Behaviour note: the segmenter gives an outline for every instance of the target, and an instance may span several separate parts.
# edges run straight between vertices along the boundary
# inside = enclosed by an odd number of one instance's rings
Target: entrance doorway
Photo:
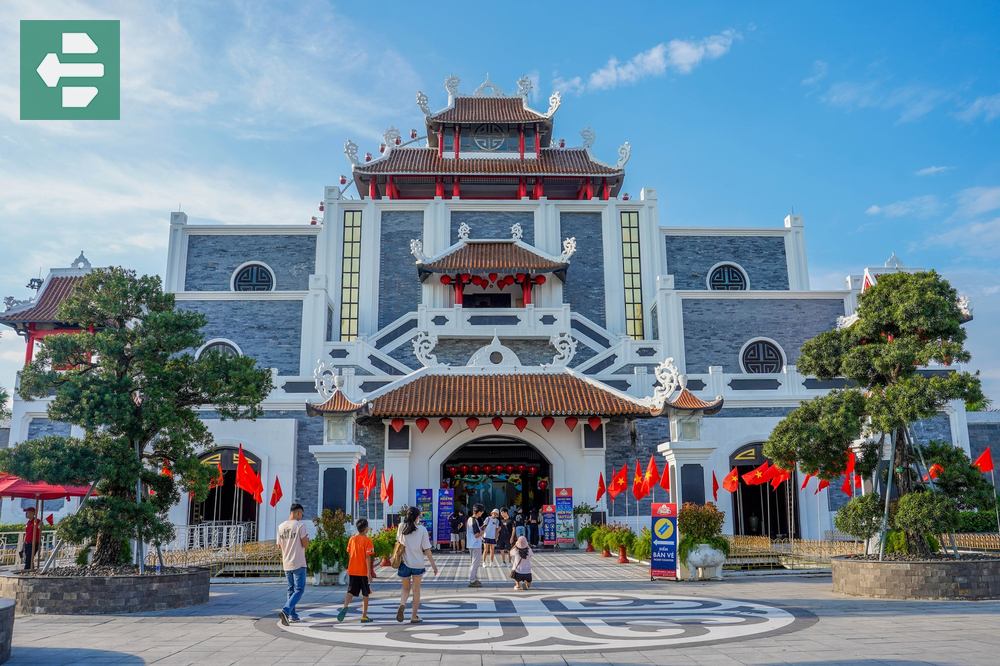
[[[534,447],[519,439],[502,436],[488,436],[476,440],[461,447],[446,460],[441,469],[442,486],[455,489],[455,505],[464,511],[473,504],[480,503],[486,507],[487,512],[494,508],[519,509],[525,515],[541,511],[542,505],[552,504],[552,469],[550,463]]]
[[[767,536],[774,539],[794,538],[799,535],[799,514],[797,496],[797,473],[793,470],[791,478],[783,483],[776,490],[768,483],[756,485],[748,485],[742,480],[742,476],[759,466],[767,459],[763,455],[763,442],[757,442],[746,445],[734,452],[730,458],[730,466],[735,467],[741,478],[737,492],[732,494],[733,532],[737,535]]]
[[[243,525],[245,540],[256,540],[257,514],[259,507],[250,493],[236,488],[236,472],[238,456],[238,448],[227,448],[217,449],[202,457],[200,462],[216,471],[222,468],[222,480],[221,485],[214,481],[204,502],[191,502],[189,510],[189,525]],[[254,471],[260,473],[260,459],[244,448],[244,455]]]

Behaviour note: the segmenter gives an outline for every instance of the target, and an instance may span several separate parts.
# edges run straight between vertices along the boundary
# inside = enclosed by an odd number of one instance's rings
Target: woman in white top
[[[510,552],[512,563],[511,577],[514,581],[514,590],[525,590],[530,588],[532,582],[531,561],[533,557],[533,552],[527,540],[524,536],[519,536],[513,548]]]
[[[438,569],[432,555],[430,539],[426,528],[420,521],[420,510],[416,507],[409,507],[397,531],[397,542],[404,546],[404,554],[397,573],[402,580],[401,600],[396,615],[397,622],[403,622],[406,603],[412,586],[413,595],[411,623],[416,624],[422,622],[418,615],[420,601],[420,593],[422,576],[425,572],[424,561],[425,555],[436,577]]]
[[[497,540],[497,534],[499,523],[499,510],[494,508],[489,516],[486,520],[483,526],[483,559],[485,567],[497,566],[495,550]]]

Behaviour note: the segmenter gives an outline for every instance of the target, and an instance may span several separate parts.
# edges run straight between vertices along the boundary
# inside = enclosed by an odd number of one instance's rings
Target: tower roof
[[[619,184],[624,174],[624,168],[608,165],[592,158],[588,148],[543,148],[536,159],[515,159],[502,157],[456,158],[449,156],[440,156],[438,150],[428,147],[402,147],[389,150],[385,155],[369,162],[353,165],[355,176],[376,174],[411,175],[512,175],[601,176],[616,177]]]

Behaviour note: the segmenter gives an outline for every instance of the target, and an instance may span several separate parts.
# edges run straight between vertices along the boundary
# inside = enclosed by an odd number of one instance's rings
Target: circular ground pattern
[[[512,592],[508,593],[440,595],[424,601],[421,608],[422,624],[412,624],[395,622],[397,599],[372,599],[369,611],[371,624],[361,624],[358,601],[342,624],[336,621],[337,605],[300,610],[302,622],[286,627],[262,619],[263,629],[277,627],[280,635],[357,648],[438,652],[542,654],[638,650],[686,646],[752,638],[798,630],[812,622],[786,609],[751,602],[710,598],[644,594],[569,592]]]

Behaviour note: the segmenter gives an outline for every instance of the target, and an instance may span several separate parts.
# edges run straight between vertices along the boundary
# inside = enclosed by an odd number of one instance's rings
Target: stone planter
[[[680,563],[678,578],[686,578],[690,581],[707,579],[722,580],[722,568],[726,559],[726,554],[704,543],[698,545],[689,553],[687,561]]]
[[[4,663],[9,660],[10,655],[15,612],[13,600],[3,599],[0,602],[0,663]]]
[[[844,595],[892,599],[1000,599],[1000,558],[912,561],[874,561],[860,560],[847,557],[833,557],[832,562],[833,591]]]
[[[0,597],[14,600],[16,613],[23,614],[112,614],[147,611],[156,611],[207,603],[209,598],[210,574],[208,569],[196,568],[181,572],[139,576],[140,575],[72,577],[0,574]]]
[[[324,567],[322,571],[313,574],[313,586],[326,586],[345,585],[348,577],[347,570],[341,571],[339,567]]]

